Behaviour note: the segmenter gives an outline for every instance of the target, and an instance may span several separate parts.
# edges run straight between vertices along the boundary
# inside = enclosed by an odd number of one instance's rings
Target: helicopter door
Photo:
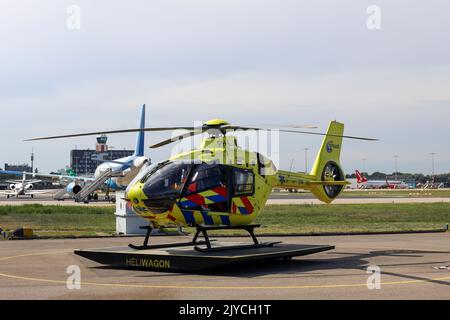
[[[204,211],[227,212],[230,206],[229,203],[228,173],[226,167],[218,165],[203,164],[196,167],[190,175],[190,177],[185,187],[184,196],[180,201],[180,207],[184,209]]]
[[[247,215],[252,214],[254,210],[254,206],[249,198],[253,197],[255,190],[255,178],[254,174],[252,170],[247,169],[233,168],[233,186],[232,201],[231,212],[234,214],[239,213],[237,214]]]
[[[234,189],[233,196],[252,196],[254,193],[254,175],[252,170],[244,169],[234,168],[233,173],[234,171]]]

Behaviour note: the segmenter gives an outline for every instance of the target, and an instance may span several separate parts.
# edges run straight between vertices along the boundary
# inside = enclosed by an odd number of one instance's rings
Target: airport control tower
[[[108,137],[105,135],[101,135],[96,138],[97,142],[96,147],[96,152],[100,154],[100,153],[104,153],[108,152],[108,147],[107,143]]]

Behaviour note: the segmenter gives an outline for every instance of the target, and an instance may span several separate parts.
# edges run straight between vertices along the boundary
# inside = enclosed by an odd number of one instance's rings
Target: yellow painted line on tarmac
[[[260,290],[264,289],[268,290],[273,289],[287,290],[296,289],[309,289],[338,288],[361,287],[367,287],[367,283],[359,284],[341,284],[321,285],[277,286],[197,286],[175,285],[155,285],[133,284],[86,282],[82,281],[80,285],[85,285],[107,287],[153,289],[198,289],[205,290],[209,289],[226,290]],[[61,284],[66,284],[66,281],[62,280],[58,280],[38,278],[20,276],[2,273],[0,273],[0,277],[28,281]],[[450,276],[445,277],[433,278],[425,280],[408,280],[402,281],[382,282],[381,286],[392,285],[402,285],[422,283],[426,283],[432,281],[439,281],[450,280]],[[71,251],[55,251],[51,252],[45,252],[30,254],[26,254],[0,258],[0,261],[22,257],[52,254],[67,253]]]
[[[81,285],[99,286],[106,287],[116,287],[150,289],[198,289],[205,290],[209,289],[226,290],[259,290],[266,289],[264,290],[277,289],[283,290],[298,289],[310,289],[337,288],[360,287],[367,287],[367,283],[361,284],[347,284],[325,285],[286,286],[194,286],[172,285],[155,285],[133,284],[105,283],[89,282],[82,281]],[[60,284],[66,284],[67,281],[17,276],[8,274],[0,273],[0,277],[30,281]],[[403,281],[385,282],[381,283],[382,286],[389,285],[399,285],[423,283],[431,281],[437,281],[450,280],[450,276],[448,277],[434,278],[427,280],[415,280]]]
[[[24,257],[36,256],[49,254],[53,254],[68,253],[73,252],[70,250],[66,250],[64,251],[54,251],[44,252],[25,254],[17,255],[5,257],[0,257],[0,261],[2,261],[19,258]]]

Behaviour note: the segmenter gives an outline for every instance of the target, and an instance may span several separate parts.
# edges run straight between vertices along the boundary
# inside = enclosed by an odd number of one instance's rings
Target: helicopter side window
[[[250,170],[234,168],[234,195],[240,195],[238,196],[247,195],[252,195],[254,192],[254,175],[252,171]]]
[[[188,194],[197,193],[214,188],[221,187],[226,187],[227,178],[226,173],[222,171],[218,165],[200,165],[193,173],[186,191]]]

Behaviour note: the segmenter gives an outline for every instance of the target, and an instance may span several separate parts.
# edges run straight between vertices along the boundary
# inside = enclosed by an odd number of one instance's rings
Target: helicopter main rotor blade
[[[314,125],[288,125],[270,124],[263,124],[265,125],[261,125],[261,127],[268,127],[276,129],[277,128],[284,128],[301,129],[317,129],[318,127]]]
[[[296,133],[324,136],[330,136],[369,141],[378,141],[378,139],[360,137],[343,135],[342,136],[323,133],[293,130],[274,128],[249,127],[245,126],[224,125],[216,127],[212,126],[194,127],[184,127],[180,126],[176,127],[168,127],[142,128],[131,129],[109,130],[93,132],[71,134],[34,138],[23,140],[26,141],[31,141],[48,140],[68,138],[90,136],[106,134],[124,133],[145,132],[170,131],[178,130],[182,129],[190,131],[190,132],[161,142],[150,147],[152,148],[156,148],[181,139],[200,133],[211,130],[218,130],[224,133],[229,130],[231,131],[244,130],[277,130],[281,132]],[[304,127],[308,126],[298,126],[298,128]],[[308,128],[316,128],[311,126]]]
[[[155,144],[150,146],[149,148],[155,149],[180,140],[191,137],[198,134],[201,134],[205,131],[193,131],[183,134],[167,139]]]
[[[274,129],[281,132],[296,133],[314,135],[323,136],[327,136],[343,138],[360,140],[371,141],[379,141],[379,139],[353,136],[343,135],[336,135],[324,133],[311,132],[305,131],[290,130],[282,129]],[[260,128],[256,127],[252,127],[232,126],[223,126],[222,128],[226,130],[234,130],[232,131],[239,130],[270,130],[268,129]]]
[[[29,139],[23,140],[26,141],[51,140],[56,139],[68,138],[88,136],[98,135],[105,134],[126,133],[143,132],[166,131],[170,131],[182,129],[187,130],[194,130],[198,128],[192,127],[156,127],[158,128],[128,129],[116,130],[102,131],[82,133],[63,135],[43,137]]]
[[[278,130],[281,132],[297,133],[313,135],[326,136],[336,137],[341,138],[352,139],[356,140],[373,141],[379,141],[379,139],[375,138],[360,137],[356,136],[342,135],[338,135],[323,133],[310,132],[304,131],[284,130]]]
[[[231,131],[244,130],[244,131],[249,130],[270,130],[266,128],[246,127],[236,126],[224,126],[219,129],[211,128],[197,128],[197,130],[193,131],[170,138],[153,145],[149,148],[158,148],[180,140],[191,137],[195,135],[210,131],[211,130],[219,130],[223,133],[227,131],[227,130]],[[327,136],[343,138],[370,141],[378,141],[378,139],[360,137],[343,135],[337,135],[322,133],[289,130],[275,129],[271,129],[273,130],[277,130],[281,132],[297,133],[323,136]]]

